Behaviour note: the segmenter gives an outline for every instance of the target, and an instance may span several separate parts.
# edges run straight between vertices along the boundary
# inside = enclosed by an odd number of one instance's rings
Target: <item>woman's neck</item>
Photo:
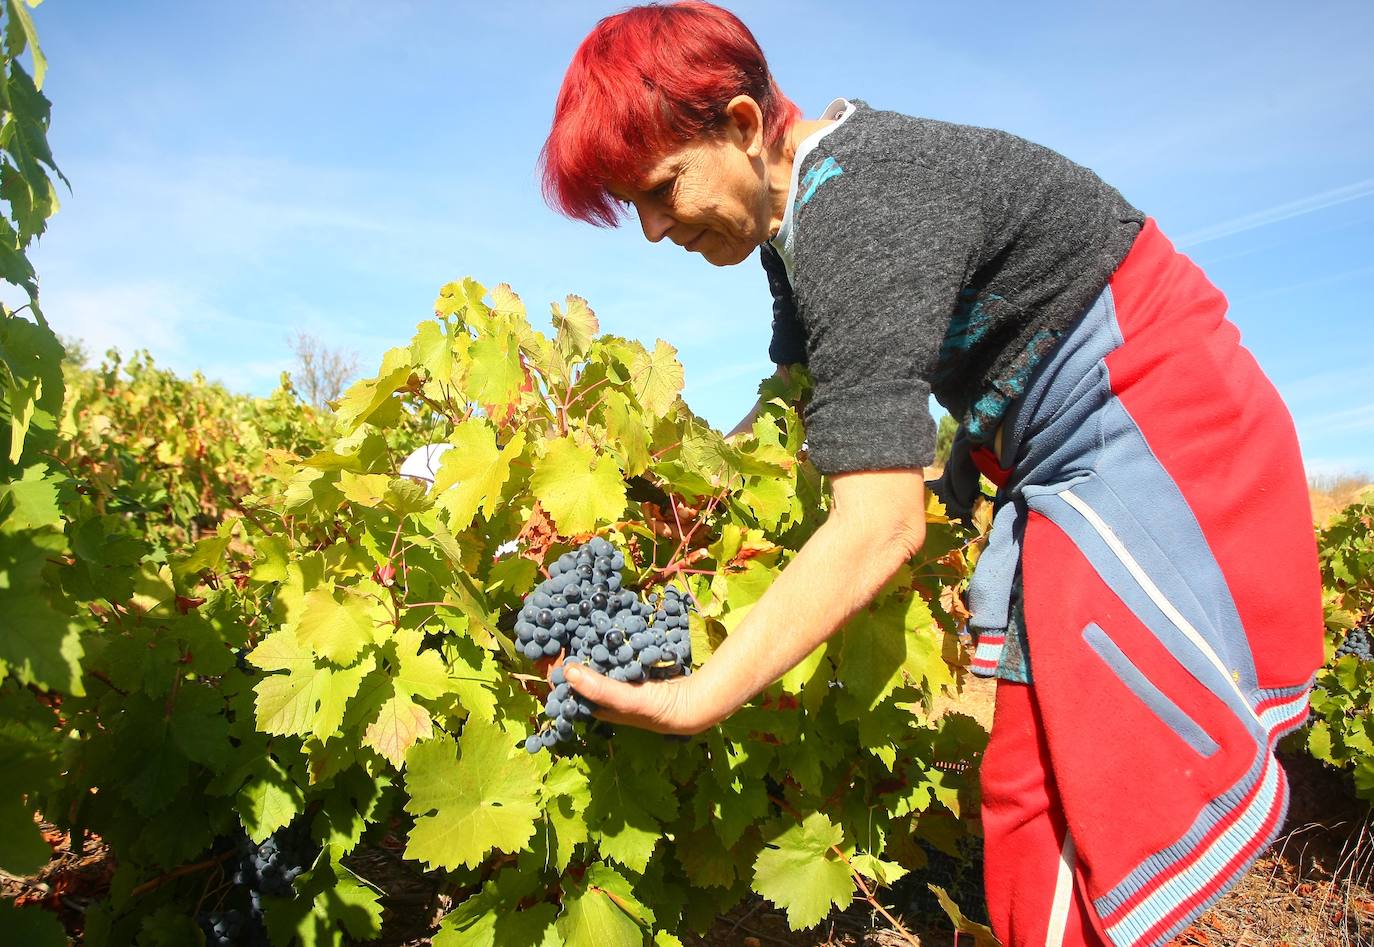
[[[774,238],[780,229],[786,210],[787,196],[790,190],[792,171],[798,149],[803,141],[818,130],[834,124],[834,119],[797,121],[773,150],[768,169],[768,195],[772,218],[768,239]]]

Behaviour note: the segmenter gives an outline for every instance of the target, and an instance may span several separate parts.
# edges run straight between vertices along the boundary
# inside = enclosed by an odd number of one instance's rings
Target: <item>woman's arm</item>
[[[597,717],[665,733],[694,733],[716,724],[799,663],[865,605],[921,546],[925,539],[924,484],[921,469],[842,473],[831,477],[835,503],[829,518],[812,536],[740,624],[693,675],[668,681],[633,684],[617,682],[579,666],[566,672],[574,689],[600,706]]]
[[[744,418],[731,430],[724,436],[728,439],[740,435],[746,435],[752,430],[753,424],[761,409],[761,400],[756,400],[755,404]],[[790,384],[790,377],[786,365],[778,365],[774,374],[785,382]]]

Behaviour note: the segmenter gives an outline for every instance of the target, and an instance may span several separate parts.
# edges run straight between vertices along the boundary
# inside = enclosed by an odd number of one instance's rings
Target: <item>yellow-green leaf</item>
[[[516,748],[516,738],[494,725],[469,717],[458,744],[446,736],[420,743],[407,754],[405,785],[410,797],[405,810],[416,817],[404,856],[424,862],[427,866],[455,870],[460,866],[477,867],[491,850],[514,852],[523,849],[534,834],[539,815],[538,798],[543,768],[549,764]]]
[[[480,508],[489,517],[494,514],[500,501],[502,488],[509,477],[511,462],[523,453],[525,441],[524,431],[517,432],[504,449],[497,448],[495,431],[485,419],[473,418],[458,424],[450,438],[453,449],[444,452],[432,491],[438,506],[450,513],[449,528],[456,533],[468,528]]]
[[[799,825],[793,826],[771,841],[759,855],[755,864],[754,891],[787,911],[789,925],[794,931],[809,928],[821,922],[834,906],[843,911],[852,901],[854,889],[851,873],[832,848],[843,842],[843,831],[824,814],[818,812],[810,815]]]
[[[406,752],[418,742],[429,738],[433,733],[431,716],[425,708],[415,703],[405,693],[396,693],[380,707],[377,717],[367,728],[363,742],[381,755],[399,769],[404,765]]]
[[[295,630],[297,639],[314,653],[340,665],[351,664],[363,646],[371,640],[373,626],[368,602],[360,597],[336,592],[331,586],[313,590],[305,595],[303,613]]]
[[[676,358],[677,350],[662,339],[658,339],[652,352],[639,353],[631,362],[632,390],[643,406],[653,417],[663,417],[671,409],[683,387],[684,381],[684,370]]]
[[[621,515],[626,505],[625,485],[621,472],[611,457],[598,455],[568,438],[561,438],[549,442],[546,454],[537,461],[531,479],[531,489],[564,535],[571,535],[593,531],[600,523],[616,521]]]
[[[556,344],[565,358],[575,360],[586,354],[594,337],[599,331],[599,322],[584,298],[570,294],[566,299],[566,310],[561,309],[556,302],[551,305],[553,324],[556,330]]]

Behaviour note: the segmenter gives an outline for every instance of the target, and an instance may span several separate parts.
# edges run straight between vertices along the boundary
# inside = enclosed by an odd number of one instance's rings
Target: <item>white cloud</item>
[[[46,291],[41,296],[44,312],[56,332],[80,338],[96,358],[108,349],[117,348],[126,355],[138,349],[148,349],[156,360],[174,360],[186,354],[184,342],[190,321],[196,312],[206,310],[204,302],[187,289],[156,280]]]

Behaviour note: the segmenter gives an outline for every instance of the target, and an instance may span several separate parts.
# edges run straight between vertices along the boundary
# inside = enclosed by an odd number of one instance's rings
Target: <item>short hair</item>
[[[619,226],[624,209],[606,190],[612,182],[633,182],[651,162],[698,136],[715,132],[725,121],[724,107],[737,95],[750,95],[761,107],[766,143],[774,146],[801,116],[801,110],[779,90],[753,33],[732,13],[705,0],[683,0],[665,5],[650,2],[600,20],[574,53],[557,97],[552,128],[538,158],[545,201],[563,215],[599,226]]]

